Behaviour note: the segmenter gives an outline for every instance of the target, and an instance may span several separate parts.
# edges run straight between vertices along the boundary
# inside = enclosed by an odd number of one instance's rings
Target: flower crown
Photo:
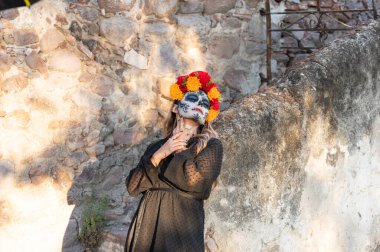
[[[191,91],[191,92],[198,91],[199,89],[204,91],[207,95],[210,102],[210,107],[208,115],[205,122],[210,122],[216,118],[220,111],[220,102],[222,101],[222,97],[220,92],[218,88],[207,72],[200,71],[196,71],[185,76],[181,76],[177,77],[177,82],[172,84],[170,87],[170,95],[172,99],[177,100],[181,100],[186,92]]]

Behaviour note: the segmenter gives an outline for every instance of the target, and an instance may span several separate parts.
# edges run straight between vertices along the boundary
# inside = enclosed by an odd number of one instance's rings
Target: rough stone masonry
[[[92,185],[111,197],[110,210],[106,213],[107,225],[99,251],[117,251],[122,249],[128,226],[139,200],[127,196],[123,180],[149,142],[160,136],[159,130],[168,114],[169,102],[161,97],[177,75],[201,68],[208,70],[220,85],[225,98],[222,115],[216,125],[225,144],[227,154],[221,177],[221,183],[207,204],[207,246],[210,251],[272,251],[349,250],[374,250],[378,243],[378,172],[378,134],[378,68],[379,64],[378,26],[373,25],[366,31],[333,42],[332,47],[288,69],[284,78],[264,93],[257,93],[260,83],[259,72],[265,72],[265,22],[259,11],[264,2],[245,0],[222,0],[158,1],[138,0],[99,0],[61,1],[45,0],[31,7],[8,10],[0,13],[0,178],[13,178],[18,184],[31,184],[37,187],[50,180],[59,185],[70,206],[75,206],[67,223],[62,246],[65,251],[79,251],[83,248],[76,240],[82,219],[83,200]],[[319,44],[316,34],[298,32],[294,34],[273,34],[273,45]],[[272,64],[274,73],[281,73],[294,61],[306,57],[289,51],[274,55]],[[315,1],[283,1],[272,3],[273,10],[315,8]],[[368,19],[367,14],[340,16],[339,21],[349,25]],[[344,3],[326,1],[323,8],[339,9]],[[364,5],[363,1],[349,1],[347,5],[358,8]],[[2,230],[7,230],[3,224],[12,219],[0,219]],[[273,19],[273,26],[279,25],[280,19]],[[292,22],[291,17],[284,17],[285,22]],[[329,42],[337,37],[329,36]]]

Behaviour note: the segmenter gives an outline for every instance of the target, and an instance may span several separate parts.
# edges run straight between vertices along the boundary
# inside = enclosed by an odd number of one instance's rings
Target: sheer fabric
[[[220,173],[223,155],[223,148],[222,143],[219,139],[211,138],[204,149],[196,156],[195,145],[198,140],[194,137],[189,140],[188,149],[174,155],[170,155],[164,159],[155,167],[150,160],[151,156],[166,142],[167,138],[159,140],[149,145],[135,168],[131,170],[125,182],[128,192],[131,196],[137,196],[142,192],[143,196],[130,226],[125,246],[125,251],[204,251],[204,217],[203,201],[209,197],[212,184]]]

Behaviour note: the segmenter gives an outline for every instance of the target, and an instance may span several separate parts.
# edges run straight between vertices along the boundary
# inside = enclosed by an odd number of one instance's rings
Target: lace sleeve
[[[194,158],[194,150],[188,150],[181,153],[181,159],[183,163],[173,169],[165,171],[165,177],[180,188],[188,191],[203,192],[209,189],[215,179],[219,176],[221,168],[223,155],[223,146],[221,141],[216,138],[211,138],[208,142],[206,147]]]
[[[131,170],[125,181],[126,186],[129,194],[134,197],[140,193],[152,187],[158,179],[158,167],[155,167],[151,161],[151,156],[155,153],[156,149],[155,143],[151,143],[147,148],[136,167]]]

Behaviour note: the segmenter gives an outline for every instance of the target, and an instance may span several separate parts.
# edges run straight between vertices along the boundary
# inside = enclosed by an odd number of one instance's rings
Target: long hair
[[[195,136],[198,140],[196,146],[196,153],[197,155],[206,147],[209,140],[210,139],[214,137],[214,138],[218,138],[218,134],[213,128],[211,122],[210,123],[206,122],[204,125],[200,125],[197,130],[197,134]],[[171,114],[168,118],[165,124],[164,133],[165,137],[169,137],[172,136],[174,130],[177,126],[176,113],[172,112],[173,107],[179,102],[175,101],[172,105],[170,110],[170,114]],[[213,182],[211,190],[212,190],[220,183],[219,178],[218,176],[217,179]]]

